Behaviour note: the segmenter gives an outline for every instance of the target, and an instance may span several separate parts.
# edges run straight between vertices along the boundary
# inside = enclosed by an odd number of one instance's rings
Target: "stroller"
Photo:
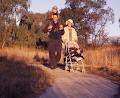
[[[65,66],[65,70],[68,71],[72,72],[70,71],[74,72],[75,70],[80,71],[84,73],[85,73],[85,69],[84,58],[82,55],[83,54],[83,50],[80,49],[77,43],[73,41],[68,41],[70,42],[65,43],[64,52],[64,56]]]

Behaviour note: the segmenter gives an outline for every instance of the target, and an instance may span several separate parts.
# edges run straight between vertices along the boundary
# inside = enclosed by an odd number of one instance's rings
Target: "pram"
[[[80,50],[80,49],[77,43],[73,41],[68,41],[70,42],[65,43],[64,51],[64,55],[65,69],[67,71],[73,71],[74,73],[75,70],[80,71],[84,73],[85,73],[85,69],[84,58],[82,55],[83,54],[83,50]]]

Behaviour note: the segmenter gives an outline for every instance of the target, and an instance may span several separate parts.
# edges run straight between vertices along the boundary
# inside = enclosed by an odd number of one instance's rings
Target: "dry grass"
[[[15,47],[17,48],[8,48],[0,49],[0,76],[1,74],[0,83],[0,98],[15,98],[19,97],[33,93],[42,92],[49,86],[51,85],[51,80],[52,80],[48,74],[49,73],[44,70],[39,66],[33,66],[29,65],[35,62],[34,59],[39,61],[42,58],[48,58],[48,52],[43,50],[39,50],[24,48],[19,48]],[[103,47],[105,48],[91,49],[87,50],[84,52],[86,64],[91,66],[91,68],[94,74],[99,74],[106,77],[110,77],[108,78],[115,81],[118,83],[120,83],[120,47]]]
[[[0,55],[8,55],[6,56],[10,57],[15,55],[16,59],[21,58],[23,59],[21,60],[24,60],[30,63],[31,62],[33,61],[34,56],[39,55],[40,58],[45,58],[43,57],[48,58],[48,56],[47,51],[43,50],[38,50],[34,49],[24,48],[15,47],[13,48],[8,48],[0,49]]]
[[[108,67],[117,71],[120,71],[120,47],[105,47],[101,48],[95,49],[86,50],[85,53],[86,62],[88,65],[92,65],[94,67]]]
[[[37,94],[37,93],[41,94],[45,89],[51,85],[52,81],[51,77],[47,71],[42,69],[40,66],[35,66],[28,64],[33,62],[33,59],[36,54],[40,56],[41,57],[46,57],[47,55],[48,54],[44,51],[40,51],[40,53],[38,50],[23,48],[22,49],[16,48],[3,48],[5,49],[0,49],[0,98],[22,98],[20,97],[26,96],[32,94]]]
[[[106,46],[108,47],[104,47],[96,49],[90,49],[86,50],[84,56],[85,54],[85,63],[86,61],[87,65],[90,65],[90,73],[96,74],[106,78],[119,85],[118,94],[115,95],[114,98],[120,98],[120,45],[119,47],[111,46]]]
[[[106,66],[119,66],[120,68],[120,47],[102,47],[104,48],[93,49],[85,51],[86,58],[86,62],[89,64],[93,65]]]
[[[120,85],[120,47],[116,47],[112,46],[110,47],[106,47],[95,49],[90,49],[85,51],[85,60],[88,65],[91,65],[91,68],[92,72],[98,72],[96,73],[101,74],[110,78],[110,79],[115,81],[119,83]]]

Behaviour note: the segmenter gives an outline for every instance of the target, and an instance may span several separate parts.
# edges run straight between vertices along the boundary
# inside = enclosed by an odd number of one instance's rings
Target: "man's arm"
[[[42,31],[45,33],[48,33],[48,25],[46,25],[43,29]]]
[[[72,35],[73,41],[78,42],[78,37],[77,33],[75,29],[73,29]]]
[[[44,33],[47,33],[51,31],[53,27],[51,22],[48,24],[47,24],[43,30]]]
[[[64,29],[63,25],[60,25],[59,28],[61,35],[65,34],[64,33]]]

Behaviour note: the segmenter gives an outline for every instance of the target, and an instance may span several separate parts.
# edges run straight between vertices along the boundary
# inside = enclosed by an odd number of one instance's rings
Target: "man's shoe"
[[[57,68],[57,66],[51,66],[51,69],[53,69]]]

